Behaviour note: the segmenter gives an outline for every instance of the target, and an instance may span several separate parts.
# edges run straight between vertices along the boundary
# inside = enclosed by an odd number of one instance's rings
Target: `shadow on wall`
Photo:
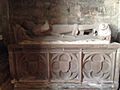
[[[119,85],[118,90],[120,89],[120,74],[119,77]]]
[[[119,42],[120,44],[120,32],[117,32],[117,37],[116,42]]]
[[[111,34],[112,43],[113,42],[118,42],[117,38],[118,40],[118,32],[119,34],[117,26],[112,24],[110,24]]]
[[[4,42],[0,41],[0,84],[1,84],[7,81],[8,79],[9,78],[10,78],[9,66],[8,59],[8,52],[7,47],[2,43]]]

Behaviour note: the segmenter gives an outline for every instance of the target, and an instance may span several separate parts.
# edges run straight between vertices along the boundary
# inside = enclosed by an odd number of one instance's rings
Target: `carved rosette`
[[[66,81],[67,79],[67,81],[71,80],[75,80],[79,78],[79,65],[78,58],[77,54],[71,53],[52,53],[51,55],[50,53],[51,59],[51,76],[52,80],[62,80]]]
[[[84,54],[83,61],[83,80],[109,80],[111,76],[112,68],[112,60],[110,59],[112,59],[110,55],[110,54],[95,53],[90,53],[92,54],[88,53],[90,54],[86,53],[88,54]]]
[[[17,67],[18,71],[17,69],[18,73],[17,71],[19,78],[20,79],[28,79],[32,80],[30,79],[34,80],[38,79],[39,80],[44,80],[48,79],[48,75],[47,77],[48,73],[48,68],[47,55],[44,53],[33,53],[35,52],[30,53],[26,52],[27,53],[18,53],[16,54],[17,60],[17,64],[16,64],[18,68]]]

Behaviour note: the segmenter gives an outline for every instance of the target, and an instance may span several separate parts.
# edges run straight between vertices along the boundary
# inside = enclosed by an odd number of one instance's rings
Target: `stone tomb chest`
[[[75,43],[73,42],[71,43],[64,41],[64,43],[59,41],[55,42],[51,41],[53,43],[47,42],[41,42],[37,40],[25,40],[22,42],[17,43],[19,44],[11,44],[9,47],[9,55],[10,69],[13,80],[12,81],[15,90],[72,90],[70,89],[75,90],[88,89],[88,90],[101,88],[105,90],[117,90],[118,86],[119,74],[119,60],[120,52],[119,45],[114,43],[106,44],[100,43],[102,44],[92,44],[94,43],[88,44],[89,43],[84,44],[79,42]]]
[[[42,27],[35,28],[33,34],[34,32],[35,36],[31,38],[31,36],[27,35],[23,28],[17,24],[13,30],[15,29],[15,39],[17,42],[17,44],[13,44],[9,45],[9,55],[10,69],[12,77],[12,82],[14,85],[14,89],[17,90],[70,90],[89,89],[87,90],[96,89],[101,89],[108,90],[112,89],[116,90],[118,88],[119,72],[119,59],[120,53],[119,44],[111,43],[110,42],[111,34],[108,24],[98,26],[101,28],[96,29],[92,26],[88,26],[84,25],[80,26],[75,24],[71,26],[67,25],[58,26],[53,26],[51,31],[46,22],[46,24]],[[98,31],[96,30],[103,30],[104,31]],[[86,28],[88,31],[85,32]],[[93,31],[90,30],[93,29]]]

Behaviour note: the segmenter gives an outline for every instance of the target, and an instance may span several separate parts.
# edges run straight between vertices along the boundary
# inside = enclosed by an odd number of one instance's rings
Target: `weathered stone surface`
[[[10,17],[13,21],[13,22],[17,23],[21,23],[25,21],[26,20],[30,20],[37,24],[43,23],[46,19],[47,20],[51,23],[49,24],[77,24],[75,23],[84,24],[90,24],[99,23],[103,22],[111,24],[112,29],[113,33],[112,37],[115,37],[116,39],[116,31],[119,29],[117,28],[119,23],[118,16],[120,17],[119,12],[119,5],[118,0],[10,0],[10,8],[11,14],[10,12]],[[114,27],[114,28],[112,27],[113,25]]]
[[[15,0],[10,0],[14,2],[11,4],[11,8],[13,8],[13,13],[15,16],[19,14],[19,15],[24,16],[22,15],[31,16],[42,17],[46,17],[46,19],[50,19],[51,20],[56,18],[65,17],[75,17],[79,19],[83,18],[87,16],[92,17],[92,20],[97,19],[94,17],[98,16],[101,17],[101,18],[106,16],[109,15],[107,16],[115,15],[117,8],[117,1],[112,1],[112,5],[110,2],[109,4],[110,0],[104,0],[100,1],[94,0],[90,1],[86,0],[87,1],[73,0],[72,1],[66,0],[59,0],[61,1],[56,0],[52,1],[54,0],[49,1],[47,0],[44,1],[34,0],[35,1],[31,0],[24,1],[20,0],[19,2]],[[30,13],[33,11],[35,13]],[[85,20],[84,23],[86,22]],[[94,2],[94,6],[93,4]],[[22,8],[24,9],[21,9]],[[24,12],[25,11],[27,12]]]
[[[118,85],[119,71],[119,64],[118,66],[119,60],[119,56],[120,54],[116,44],[115,43],[113,48],[113,44],[105,45],[92,45],[94,44],[89,45],[83,44],[75,45],[71,45],[65,44],[67,45],[57,44],[53,45],[49,44],[50,45],[42,44],[37,44],[33,43],[27,44],[21,44],[17,45],[17,44],[12,45],[9,49],[10,61],[10,67],[12,64],[14,68],[11,67],[11,73],[13,78],[12,82],[14,85],[15,90],[66,90],[81,90],[81,88],[87,90],[87,88],[91,90],[94,88],[98,88],[98,90],[117,90]],[[17,70],[15,74],[15,72],[16,68]]]

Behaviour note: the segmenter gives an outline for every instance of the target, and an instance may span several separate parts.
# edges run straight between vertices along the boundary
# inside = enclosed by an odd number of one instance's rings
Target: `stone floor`
[[[32,87],[30,86],[24,87],[26,86],[22,87],[21,88],[22,85],[19,86],[19,85],[14,89],[16,90],[116,90],[118,89],[114,89],[112,88],[107,86],[103,87],[98,87],[86,86],[76,85],[75,83],[75,87],[73,84],[66,85],[68,84],[57,85],[59,84],[52,84],[49,86],[40,86],[42,85],[35,87],[37,86]],[[28,89],[28,87],[29,87],[29,88]]]
[[[0,85],[0,90],[13,90],[13,85],[10,83],[10,79]]]
[[[116,90],[114,89],[14,89],[17,90]]]

